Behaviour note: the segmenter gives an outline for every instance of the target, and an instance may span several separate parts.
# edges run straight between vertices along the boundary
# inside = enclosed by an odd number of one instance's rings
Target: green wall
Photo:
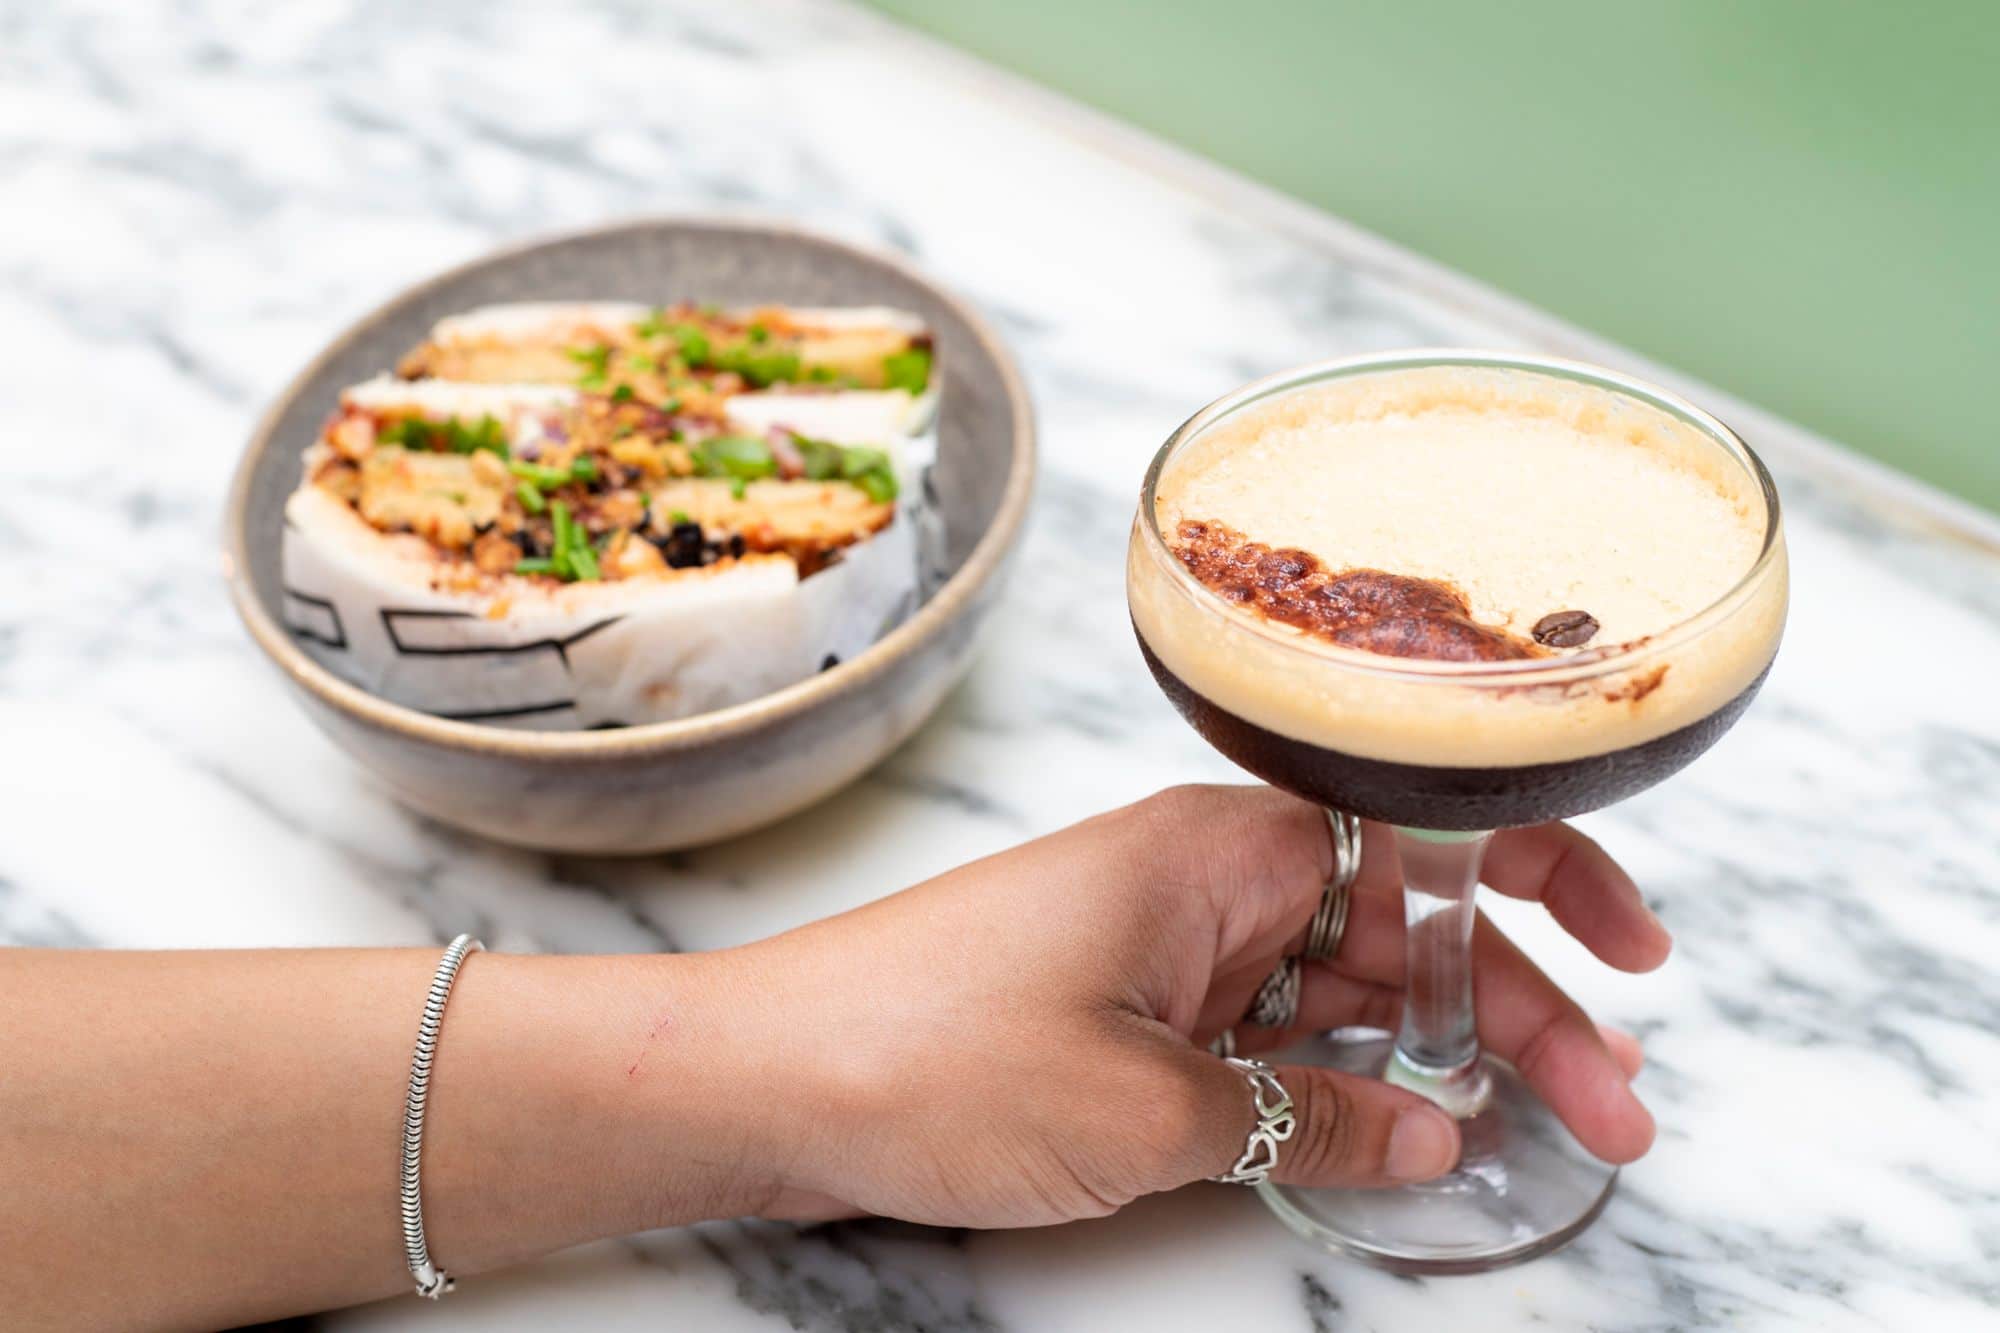
[[[1835,0],[1535,0],[1523,6],[1484,0],[1354,3],[1343,0],[873,0],[875,7],[1263,180],[1980,503],[2000,510],[2000,436],[1988,405],[2000,384],[2000,2],[1931,0],[1911,5]]]

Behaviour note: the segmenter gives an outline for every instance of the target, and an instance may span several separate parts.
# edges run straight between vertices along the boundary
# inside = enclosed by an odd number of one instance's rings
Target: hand
[[[1332,864],[1331,839],[1320,811],[1268,788],[1193,787],[1168,791],[843,915],[736,952],[732,967],[768,1023],[769,1078],[792,1090],[774,1139],[775,1187],[766,1214],[806,1219],[860,1210],[928,1223],[985,1227],[1035,1225],[1106,1214],[1138,1197],[1224,1172],[1236,1160],[1254,1117],[1245,1079],[1202,1047],[1241,1019],[1258,985],[1283,956],[1297,952]],[[1631,1037],[1599,1029],[1483,917],[1475,932],[1476,1001],[1482,1043],[1514,1064],[1592,1153],[1629,1162],[1650,1147],[1654,1123],[1627,1086],[1641,1059]],[[1439,1175],[1457,1160],[1456,1123],[1422,1098],[1389,1085],[1313,1067],[1285,1066],[1278,1074],[1297,1104],[1299,1128],[1280,1153],[1275,1179],[1312,1186],[1382,1186]],[[1664,961],[1670,941],[1626,874],[1584,835],[1556,824],[1498,834],[1486,861],[1486,880],[1500,892],[1542,901],[1562,926],[1614,967],[1639,972]],[[1350,1024],[1397,1026],[1404,964],[1400,869],[1388,830],[1370,825],[1346,934],[1334,962],[1306,966],[1297,1033],[1238,1029],[1240,1051],[1272,1047],[1306,1032]]]
[[[433,1256],[461,1278],[591,1238],[748,1212],[807,1219],[863,1211],[946,1225],[1030,1225],[1090,1216],[1229,1168],[1254,1120],[1246,1081],[1201,1046],[1241,1016],[1262,978],[1301,942],[1333,860],[1325,818],[1313,808],[1265,788],[1180,788],[771,941],[714,953],[608,957],[481,953],[454,985],[432,1074],[422,1161],[423,1211]],[[392,1195],[414,1017],[438,957],[424,950],[0,950],[0,1234],[23,1238],[0,1267],[0,1305],[16,1324],[227,1326],[409,1290]],[[1600,1031],[1484,921],[1474,942],[1481,1038],[1518,1067],[1594,1153],[1622,1162],[1646,1151],[1653,1125],[1626,1085],[1639,1060],[1631,1039]],[[1412,1093],[1319,1069],[1281,1068],[1300,1123],[1279,1155],[1278,1179],[1308,1184],[1379,1186],[1447,1170],[1459,1147],[1454,1122]],[[1540,899],[1567,929],[1615,967],[1656,966],[1669,944],[1625,875],[1583,836],[1555,825],[1499,835],[1487,852],[1487,878],[1500,891]],[[1402,915],[1393,839],[1372,828],[1345,938],[1334,964],[1309,967],[1301,996],[1301,1026],[1395,1025],[1400,1004]]]

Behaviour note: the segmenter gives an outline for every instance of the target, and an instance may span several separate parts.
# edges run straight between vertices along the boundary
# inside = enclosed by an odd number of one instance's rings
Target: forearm
[[[0,1269],[0,1307],[48,1325],[221,1324],[390,1295],[406,1288],[395,1183],[411,1043],[438,950],[110,953],[0,953],[0,1228],[10,1251]],[[740,1025],[722,1020],[750,1005],[724,956],[565,958],[477,954],[467,961],[452,992],[431,1084],[424,1162],[424,1209],[433,1255],[454,1273],[467,1274],[590,1238],[760,1208],[778,1187],[763,1171],[774,1155],[763,1120],[742,1113],[741,1078],[722,1053],[740,1046]]]

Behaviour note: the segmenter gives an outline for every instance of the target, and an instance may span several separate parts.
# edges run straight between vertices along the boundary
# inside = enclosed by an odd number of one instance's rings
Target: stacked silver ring
[[[1333,870],[1310,922],[1301,954],[1284,958],[1260,985],[1243,1021],[1267,1029],[1284,1029],[1293,1026],[1299,1010],[1305,960],[1331,961],[1337,954],[1347,926],[1354,887],[1361,867],[1361,832],[1359,820],[1353,814],[1329,809],[1325,811],[1333,843]],[[1228,1059],[1235,1056],[1234,1030],[1226,1030],[1211,1043],[1209,1050]]]
[[[1260,986],[1245,1017],[1245,1021],[1256,1026],[1268,1028],[1288,1027],[1297,1014],[1302,986],[1303,964],[1299,956],[1283,958],[1275,970],[1268,975]]]
[[[1330,961],[1336,954],[1345,931],[1352,897],[1351,890],[1358,877],[1361,863],[1361,835],[1358,818],[1345,812],[1328,810],[1327,814],[1333,842],[1334,864],[1332,875],[1309,927],[1303,953],[1304,958]]]

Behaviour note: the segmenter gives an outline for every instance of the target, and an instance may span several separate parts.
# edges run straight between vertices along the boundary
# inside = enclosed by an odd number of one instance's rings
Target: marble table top
[[[1361,1268],[1292,1240],[1247,1192],[1205,1185],[1055,1231],[958,1234],[877,1221],[808,1230],[726,1223],[593,1245],[472,1284],[438,1308],[404,1299],[325,1318],[330,1327],[903,1330],[2000,1327],[2000,524],[1383,243],[850,9],[824,2],[349,6],[115,5],[14,6],[0,48],[0,340],[6,347],[0,532],[15,575],[0,584],[0,941],[111,946],[413,944],[476,929],[496,949],[593,951],[720,947],[832,912],[1175,780],[1232,776],[1152,690],[1122,615],[1121,547],[1142,462],[1191,408],[1248,377],[1303,360],[1401,345],[1466,344],[1558,350],[1669,378],[1737,424],[1770,461],[1788,504],[1796,596],[1788,641],[1761,699],[1731,736],[1681,777],[1584,823],[1628,863],[1680,940],[1670,965],[1643,979],[1611,975],[1515,903],[1490,908],[1586,1004],[1645,1037],[1660,1138],[1591,1232],[1561,1255],[1485,1277],[1408,1281]],[[985,308],[1021,352],[1045,427],[1045,473],[1019,570],[969,681],[919,736],[853,789],[768,835],[636,864],[528,855],[457,836],[397,808],[309,726],[236,623],[218,577],[219,500],[257,409],[333,333],[400,285],[508,239],[624,215],[675,210],[779,215],[908,253]]]

